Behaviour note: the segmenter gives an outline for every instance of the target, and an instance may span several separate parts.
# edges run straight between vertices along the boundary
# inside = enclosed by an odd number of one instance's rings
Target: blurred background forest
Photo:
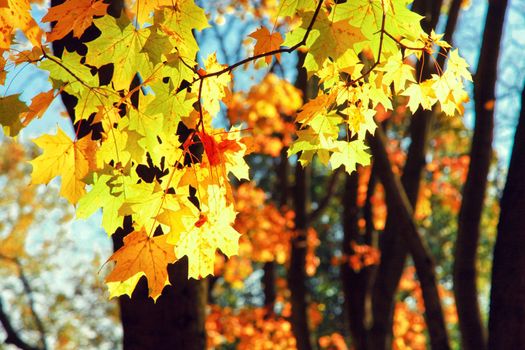
[[[108,270],[102,265],[113,250],[113,242],[101,228],[99,214],[85,222],[74,219],[74,211],[59,195],[56,181],[46,187],[29,186],[31,166],[25,162],[38,152],[29,140],[41,130],[54,130],[57,123],[73,131],[65,109],[56,99],[56,106],[22,133],[17,142],[1,137],[0,158],[0,343],[0,349],[205,349],[439,349],[447,342],[452,349],[518,349],[525,341],[525,262],[519,251],[525,247],[525,228],[518,214],[525,214],[525,111],[519,108],[525,99],[525,1],[415,0],[411,8],[425,17],[422,23],[426,32],[435,29],[467,59],[475,81],[467,87],[471,96],[463,117],[445,117],[439,110],[407,112],[407,98],[399,98],[393,112],[378,110],[374,120],[381,126],[369,142],[374,163],[349,175],[340,170],[332,171],[315,161],[306,170],[285,154],[295,131],[292,115],[312,96],[302,67],[303,53],[282,56],[282,62],[235,72],[236,90],[216,121],[217,125],[243,124],[253,135],[253,152],[248,159],[253,182],[236,183],[237,230],[242,233],[240,254],[230,259],[218,256],[214,276],[198,282],[179,276],[154,306],[143,280],[131,300],[127,296],[110,300],[103,279]],[[262,24],[272,26],[278,1],[198,1],[209,15],[211,27],[195,34],[203,57],[215,50],[220,63],[231,64],[251,54],[245,38]],[[29,96],[47,90],[38,73],[17,68],[9,71],[2,92],[24,91]],[[446,63],[440,55],[415,67],[424,78]],[[422,275],[416,264],[433,258],[435,267]],[[424,283],[438,283],[439,298],[426,294]],[[34,13],[45,13],[49,3],[33,4]],[[165,314],[184,315],[178,321]],[[447,329],[440,329],[438,320],[443,319]],[[180,337],[171,344],[168,337]]]

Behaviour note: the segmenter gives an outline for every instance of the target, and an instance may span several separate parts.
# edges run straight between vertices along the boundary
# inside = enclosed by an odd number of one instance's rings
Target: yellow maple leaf
[[[333,169],[339,168],[342,164],[345,168],[345,171],[349,174],[356,170],[356,164],[366,165],[370,165],[370,154],[364,151],[369,148],[364,144],[363,140],[356,140],[351,142],[341,141],[335,141],[336,149],[332,154],[330,158],[330,163]]]
[[[202,108],[209,112],[212,117],[216,115],[220,110],[220,106],[219,101],[226,96],[231,78],[230,74],[228,72],[217,76],[208,77],[204,79],[202,87]],[[220,71],[226,67],[226,65],[222,65],[217,62],[216,54],[214,53],[209,55],[205,61],[206,74],[212,73]]]
[[[157,9],[163,6],[171,6],[177,3],[177,1],[169,0],[126,0],[126,9],[129,9],[132,13],[136,15],[137,21],[139,24],[143,24],[145,22],[151,22],[150,18],[152,13]]]
[[[61,176],[62,181],[60,194],[64,197],[72,204],[76,204],[80,198],[85,194],[85,184],[82,180],[88,174],[89,170],[95,168],[95,162],[94,158],[96,146],[95,142],[91,140],[89,135],[79,140],[75,141],[71,140],[59,127],[56,135],[44,135],[34,140],[36,145],[43,149],[43,154],[30,162],[33,166],[32,179],[32,184],[48,184],[54,177]]]
[[[5,0],[0,5],[0,21],[1,25],[0,36],[0,53],[9,49],[13,35],[14,30],[21,30],[24,34],[34,46],[41,46],[42,30],[31,16],[31,9],[29,0]]]
[[[303,106],[301,111],[296,115],[296,121],[303,124],[308,124],[315,116],[320,114],[325,115],[328,113],[327,109],[333,101],[333,96],[324,94],[325,93],[320,93],[317,97],[313,99],[308,102]]]
[[[393,82],[395,92],[398,93],[404,90],[407,82],[415,82],[414,75],[414,68],[409,65],[404,63],[402,57],[401,52],[397,52],[390,56],[385,64],[381,69],[384,73],[383,84],[388,85]]]
[[[184,256],[188,256],[188,278],[203,278],[214,273],[214,267],[216,250],[219,249],[227,256],[238,254],[240,234],[232,227],[235,219],[236,215],[233,205],[227,205],[225,193],[225,189],[215,185],[208,185],[208,199],[206,203],[201,203],[202,212],[195,212],[193,216],[187,216],[182,219],[185,221],[190,221],[190,225],[184,225],[191,228],[184,232],[174,235],[168,234],[168,238],[167,242],[177,244],[175,248],[175,253],[178,259]]]
[[[103,3],[103,0],[66,0],[65,2],[59,5],[51,7],[46,15],[42,19],[43,22],[52,22],[57,21],[51,32],[47,34],[47,41],[54,41],[65,37],[69,32],[73,31],[73,36],[79,38],[84,32],[93,22],[93,17],[105,15],[109,4]]]
[[[283,42],[283,38],[279,32],[275,32],[271,33],[265,26],[261,26],[261,27],[249,35],[251,37],[257,41],[254,48],[254,54],[257,55],[262,54],[273,51],[279,49]],[[265,56],[265,63],[270,64],[272,60],[272,56]],[[279,62],[280,60],[280,53],[274,55]]]
[[[132,282],[125,285],[126,288],[119,288],[115,285],[111,285],[113,289],[117,289],[120,294],[131,294],[141,276],[145,275],[148,281],[149,296],[156,300],[160,295],[164,287],[170,284],[167,271],[167,264],[175,262],[176,259],[172,245],[166,242],[167,236],[163,235],[152,237],[148,236],[144,228],[133,232],[124,237],[124,244],[121,248],[111,255],[108,261],[116,261],[115,267],[106,278],[106,282]]]

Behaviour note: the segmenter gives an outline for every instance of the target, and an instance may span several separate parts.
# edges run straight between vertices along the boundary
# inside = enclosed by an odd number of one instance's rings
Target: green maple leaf
[[[193,34],[193,30],[197,30],[201,31],[209,26],[204,10],[196,5],[193,0],[179,0],[174,8],[166,8],[162,11],[155,12],[155,22],[159,24],[159,27],[162,31],[173,39],[178,50],[184,58],[194,59],[199,48]]]
[[[145,28],[137,30],[130,21],[123,17],[117,20],[110,16],[106,16],[94,20],[94,23],[101,32],[101,36],[91,42],[87,43],[88,51],[86,55],[86,63],[98,67],[108,64],[113,64],[114,68],[112,83],[116,91],[129,89],[132,80],[138,72],[143,77],[147,77],[151,74],[152,68],[152,62],[148,59],[148,55],[142,51],[151,31],[149,28]]]
[[[281,0],[279,10],[279,16],[294,16],[297,11],[311,11],[315,9],[316,5],[315,0]]]
[[[145,113],[152,116],[158,114],[163,114],[163,128],[166,134],[171,134],[176,132],[179,123],[182,117],[187,117],[193,110],[193,104],[196,100],[196,98],[187,94],[186,90],[183,90],[177,93],[176,89],[173,88],[171,81],[165,84],[163,81],[159,81],[151,86],[156,98],[151,100],[145,109]]]
[[[64,51],[61,58],[55,57],[48,54],[50,58],[44,60],[40,63],[39,68],[48,71],[54,88],[58,89],[64,86],[64,90],[69,93],[76,96],[80,96],[83,94],[87,94],[86,89],[98,86],[99,84],[98,78],[92,73],[90,68],[81,63],[82,57],[75,52]]]
[[[345,168],[345,171],[349,174],[356,170],[356,164],[366,165],[370,165],[370,155],[366,151],[368,148],[361,139],[349,142],[343,141],[335,141],[336,150],[332,154],[330,158],[330,163],[333,169],[339,168],[342,164]]]

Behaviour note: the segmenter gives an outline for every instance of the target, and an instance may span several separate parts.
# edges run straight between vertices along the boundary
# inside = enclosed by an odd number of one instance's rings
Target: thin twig
[[[221,70],[203,75],[195,79],[193,83],[199,80],[202,80],[210,77],[219,76],[225,73],[230,72],[236,68],[250,62],[258,59],[283,53],[290,53],[302,46],[305,45],[311,31],[319,13],[322,6],[324,0],[320,0],[317,6],[307,29],[301,41],[290,47],[286,48],[281,48],[263,53],[251,56],[241,60],[233,64],[228,66]]]

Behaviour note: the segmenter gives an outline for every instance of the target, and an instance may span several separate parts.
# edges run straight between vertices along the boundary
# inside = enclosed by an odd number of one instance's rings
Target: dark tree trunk
[[[492,149],[494,114],[493,108],[487,108],[487,103],[495,100],[495,89],[497,74],[497,67],[502,33],[507,5],[507,0],[494,0],[489,2],[489,8],[487,13],[483,38],[475,81],[474,92],[476,119],[470,155],[470,161],[467,178],[463,190],[463,198],[459,216],[456,248],[454,256],[454,290],[461,334],[463,348],[467,350],[482,350],[487,348],[485,327],[482,323],[479,307],[476,283],[477,276],[476,267],[476,257],[480,234],[480,223],[487,183],[487,178],[492,157]]]
[[[188,280],[187,275],[188,266],[187,259],[183,258],[176,263],[168,266],[169,278],[171,285],[165,287],[160,297],[154,302],[152,298],[148,298],[148,289],[145,277],[141,278],[131,297],[125,296],[119,297],[120,312],[123,329],[123,350],[170,350],[174,349],[189,350],[201,350],[206,349],[205,315],[205,307],[207,300],[207,280]],[[115,251],[121,247],[123,237],[132,229],[129,225],[129,220],[125,220],[125,230],[119,230],[112,236]]]
[[[500,202],[501,210],[494,253],[492,276],[492,285],[490,303],[489,328],[489,350],[522,349],[525,343],[525,207],[525,86],[521,98],[521,111],[515,136],[513,149],[505,188]]]
[[[372,297],[373,321],[370,338],[371,342],[370,349],[382,350],[390,348],[392,341],[392,327],[395,293],[404,268],[408,253],[408,248],[404,241],[395,215],[389,210],[384,232],[381,236],[380,244],[381,252],[381,261],[376,273]],[[411,140],[401,180],[412,208],[416,207],[422,173],[426,164],[426,156],[431,124],[433,119],[433,111],[419,109],[412,118],[411,124],[409,129]],[[414,4],[412,10],[427,17],[422,23],[423,27],[428,33],[436,26],[439,18],[442,1],[435,1],[417,0]],[[451,6],[450,16],[448,21],[445,40],[450,40],[457,20],[457,12],[452,11],[455,9],[459,10],[460,0],[454,0]],[[418,64],[416,73],[426,79],[434,72],[433,60],[428,59],[425,65]]]
[[[313,349],[313,344],[311,336],[308,313],[308,293],[306,283],[307,278],[305,265],[306,261],[307,244],[306,240],[307,230],[309,226],[307,211],[308,189],[309,191],[307,170],[302,167],[298,162],[296,166],[296,171],[295,186],[293,192],[295,215],[295,226],[296,232],[295,236],[292,240],[290,263],[288,274],[288,284],[291,294],[291,301],[292,313],[291,318],[292,328],[297,344],[297,349],[302,350],[308,350]]]
[[[365,268],[358,271],[354,271],[346,259],[341,266],[340,270],[344,297],[344,304],[346,317],[352,338],[352,343],[356,350],[361,350],[366,349],[365,310],[365,301],[369,271]],[[358,172],[354,172],[346,178],[343,200],[343,223],[344,235],[342,245],[342,250],[345,257],[347,257],[353,253],[351,246],[351,242],[359,243],[358,213],[359,209],[357,204],[358,178]]]
[[[175,264],[168,266],[169,278],[172,285],[165,288],[162,294],[155,303],[148,296],[147,282],[144,277],[140,280],[131,298],[124,296],[119,298],[122,325],[123,329],[123,350],[170,350],[174,349],[187,350],[204,350],[206,346],[206,335],[204,325],[207,294],[207,280],[197,281],[187,279],[187,259],[183,259]],[[86,49],[84,43],[93,40],[96,36],[97,31],[89,28],[80,39],[73,38],[71,34],[60,40],[53,43],[53,48],[55,55],[60,57],[65,49],[84,55]],[[125,234],[131,232],[129,220],[125,220],[124,230],[120,229],[113,235],[114,248],[115,252],[122,245],[122,240]],[[63,93],[61,97],[74,125],[75,121],[74,108],[77,100]],[[107,12],[114,17],[119,17],[122,11],[123,5],[123,0],[106,0],[110,5]],[[111,81],[112,69],[99,69],[98,74],[101,81]],[[89,123],[83,123],[80,133],[84,135],[89,134]],[[61,4],[63,0],[52,0],[52,7]]]
[[[413,210],[405,191],[399,179],[393,172],[386,150],[386,138],[382,130],[378,127],[375,137],[368,137],[369,142],[377,171],[377,175],[385,189],[387,206],[390,213],[395,215],[399,231],[412,257],[421,286],[425,308],[425,319],[430,337],[430,342],[432,349],[450,349],[447,331],[438,291],[433,259],[425,242],[419,233],[413,217]],[[390,344],[385,344],[385,347],[390,347]]]
[[[292,313],[291,318],[292,330],[296,340],[298,350],[310,350],[314,348],[309,323],[309,319],[307,310],[308,306],[308,293],[306,283],[306,267],[305,269],[307,245],[306,244],[306,236],[309,225],[309,212],[308,214],[309,189],[308,172],[297,162],[295,170],[295,183],[292,194],[295,213],[295,224],[296,234],[291,243],[291,251],[290,264],[288,272],[288,284],[291,294],[291,299]],[[303,97],[306,101],[308,94],[308,89],[306,72],[302,67],[306,55],[300,52],[297,65],[298,75],[296,85],[303,93]]]
[[[287,155],[287,148],[283,147],[281,151],[279,163],[277,167],[277,184],[275,192],[276,195],[279,199],[279,204],[282,209],[288,205],[288,180],[289,168],[290,168]],[[265,300],[265,306],[268,311],[273,314],[276,297],[275,283],[276,273],[276,264],[273,260],[264,264],[263,271],[264,272],[263,279],[263,289]]]

